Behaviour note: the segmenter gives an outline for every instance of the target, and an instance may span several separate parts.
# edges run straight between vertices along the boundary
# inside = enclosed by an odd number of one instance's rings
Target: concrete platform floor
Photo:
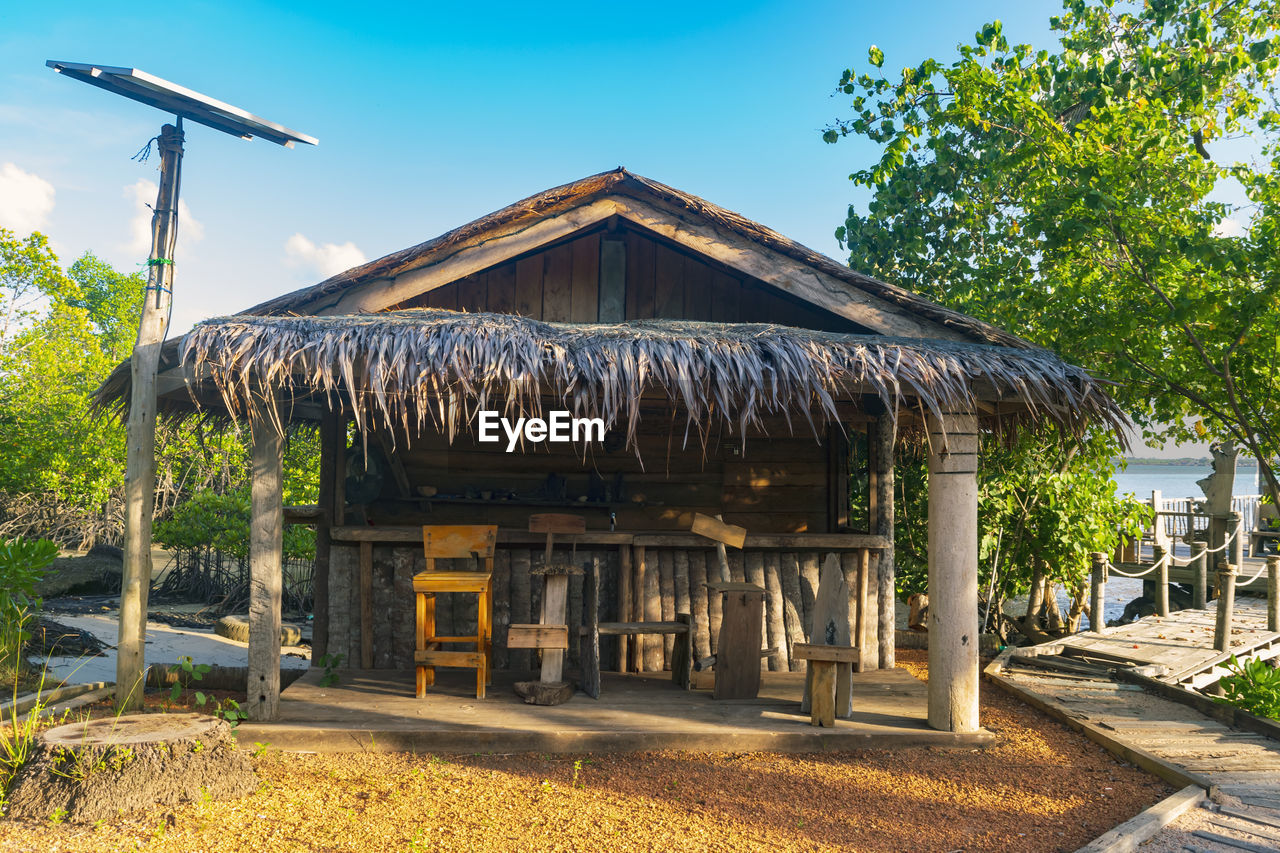
[[[237,735],[241,743],[270,742],[274,747],[295,751],[334,752],[371,750],[458,753],[542,752],[546,753],[621,752],[671,749],[710,752],[780,751],[810,752],[919,747],[976,747],[991,743],[989,731],[960,735],[930,729],[926,723],[926,686],[902,669],[854,674],[854,713],[850,720],[838,720],[833,728],[814,727],[798,709],[805,677],[799,673],[765,673],[758,700],[715,701],[709,689],[679,690],[666,674],[604,674],[600,700],[594,700],[579,692],[563,706],[529,706],[513,693],[512,683],[531,676],[498,671],[484,701],[474,698],[474,676],[466,670],[437,670],[437,683],[421,701],[415,697],[412,670],[341,670],[337,685],[320,687],[323,671],[314,668],[282,693],[279,719],[269,723],[242,723]]]

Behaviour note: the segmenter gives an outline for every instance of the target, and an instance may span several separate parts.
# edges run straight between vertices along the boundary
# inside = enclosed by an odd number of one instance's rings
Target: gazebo
[[[164,349],[158,407],[171,418],[206,414],[247,420],[253,433],[249,714],[270,721],[278,711],[282,442],[290,427],[318,424],[322,446],[317,531],[313,659],[336,653],[368,670],[412,667],[412,576],[422,568],[421,524],[497,524],[493,603],[494,665],[528,670],[529,651],[506,647],[506,629],[536,615],[538,590],[528,575],[542,538],[526,529],[530,513],[561,510],[586,516],[587,531],[565,545],[601,564],[600,607],[624,621],[655,621],[690,612],[696,657],[714,653],[719,606],[704,588],[712,561],[707,542],[688,532],[694,513],[718,516],[749,531],[742,549],[729,555],[732,576],[765,587],[766,667],[796,671],[805,666],[790,650],[804,641],[821,559],[838,552],[847,573],[865,572],[866,597],[849,604],[865,613],[861,669],[894,667],[893,466],[895,443],[914,440],[927,446],[929,478],[929,725],[948,732],[978,730],[977,470],[979,432],[1030,429],[1049,422],[1077,434],[1092,420],[1117,428],[1125,419],[1097,379],[1022,339],[845,267],[733,212],[620,168],[543,192],[435,238],[231,316],[205,321]],[[554,411],[599,423],[564,442],[481,434],[482,419],[552,419]],[[639,637],[604,649],[621,670],[659,671],[673,654],[661,637]],[[126,404],[129,366],[121,365],[98,392],[102,405]],[[439,613],[449,629],[475,630],[475,604]],[[577,585],[569,593],[570,625],[585,606]]]

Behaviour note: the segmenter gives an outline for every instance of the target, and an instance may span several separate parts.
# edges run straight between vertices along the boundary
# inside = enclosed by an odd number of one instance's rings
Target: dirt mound
[[[221,720],[201,714],[139,714],[60,726],[44,733],[36,744],[33,757],[17,775],[9,795],[7,817],[17,820],[91,822],[162,805],[171,806],[203,799],[223,800],[241,797],[255,790],[259,781],[246,754],[235,749],[229,725]]]
[[[40,582],[36,586],[36,594],[46,599],[75,595],[120,595],[123,564],[119,549],[108,546],[97,546],[83,556],[62,556],[55,559]]]

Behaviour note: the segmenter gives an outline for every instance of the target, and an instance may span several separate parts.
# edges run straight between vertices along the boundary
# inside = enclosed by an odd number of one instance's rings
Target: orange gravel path
[[[92,827],[0,822],[0,850],[340,851],[421,850],[464,851],[553,850],[768,850],[1071,851],[1172,792],[1163,783],[1114,759],[1092,743],[984,683],[981,722],[998,736],[996,745],[984,750],[867,751],[819,755],[647,753],[622,755],[433,757],[395,754],[296,755],[268,749],[254,760],[264,785],[255,795],[235,803],[198,803]],[[899,662],[918,676],[924,676],[924,652],[903,651]]]

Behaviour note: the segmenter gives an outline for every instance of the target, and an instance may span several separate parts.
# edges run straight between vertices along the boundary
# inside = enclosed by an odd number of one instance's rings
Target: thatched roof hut
[[[413,571],[421,523],[497,523],[506,588],[495,590],[495,664],[521,668],[528,654],[505,648],[503,625],[530,619],[528,513],[547,507],[575,508],[589,519],[577,546],[597,550],[608,567],[603,604],[625,622],[664,618],[675,606],[692,607],[698,651],[714,645],[711,609],[696,585],[707,576],[705,543],[687,533],[693,513],[718,514],[750,531],[737,573],[768,586],[766,621],[775,668],[803,668],[786,650],[803,636],[812,597],[804,594],[822,554],[835,549],[857,566],[861,550],[875,553],[869,597],[854,604],[868,614],[864,667],[893,666],[892,463],[896,437],[912,430],[928,441],[931,478],[931,587],[937,581],[931,722],[962,731],[976,722],[976,538],[976,446],[979,429],[1010,430],[1054,422],[1070,435],[1095,422],[1117,429],[1125,420],[1098,379],[1015,336],[840,265],[737,214],[620,168],[546,191],[435,238],[231,316],[207,321],[165,347],[158,390],[161,412],[248,419],[254,426],[256,465],[278,466],[279,435],[292,421],[320,421],[323,445],[315,652],[336,651],[371,668],[406,664],[412,614],[399,596]],[[604,438],[559,446],[533,440],[512,451],[477,440],[481,412],[534,419],[556,409],[603,421]],[[611,652],[624,666],[662,667],[663,645],[622,643]],[[98,392],[101,406],[116,406],[128,399],[129,368],[122,364]],[[369,624],[374,610],[393,617]]]

